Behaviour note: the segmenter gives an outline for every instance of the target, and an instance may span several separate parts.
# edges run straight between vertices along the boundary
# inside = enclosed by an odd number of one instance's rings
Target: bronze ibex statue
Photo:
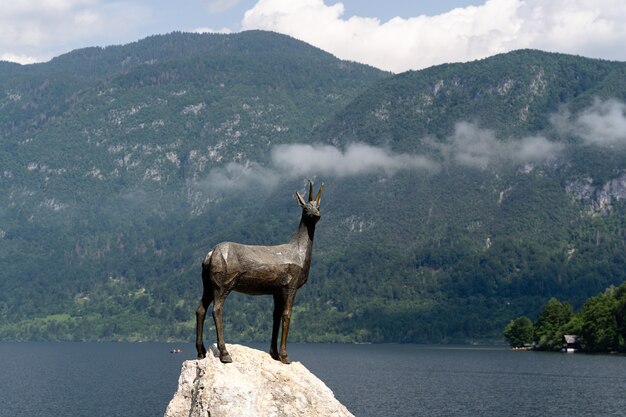
[[[203,326],[208,306],[213,302],[213,315],[217,336],[217,344],[221,362],[229,364],[232,360],[225,346],[222,323],[223,304],[231,290],[251,295],[273,295],[274,301],[273,323],[270,350],[271,357],[286,364],[290,363],[286,347],[292,309],[297,289],[306,283],[309,273],[315,227],[320,218],[320,201],[323,185],[319,189],[317,196],[313,199],[313,183],[309,181],[309,197],[307,203],[297,191],[296,198],[302,209],[302,217],[297,231],[288,243],[275,246],[254,246],[228,242],[218,243],[202,262],[203,295],[196,313],[197,324],[196,347],[199,359],[206,357],[206,351],[203,341]],[[282,327],[280,350],[276,349],[281,317]]]

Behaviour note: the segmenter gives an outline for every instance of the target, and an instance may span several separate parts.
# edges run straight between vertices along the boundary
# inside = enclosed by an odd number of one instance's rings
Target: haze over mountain
[[[4,339],[137,340],[189,339],[201,288],[200,260],[212,246],[224,240],[272,245],[287,241],[297,226],[300,211],[292,196],[295,190],[305,191],[305,178],[326,182],[309,280],[298,294],[291,340],[338,341],[463,342],[498,338],[505,323],[521,314],[532,315],[552,295],[577,303],[626,277],[624,255],[626,179],[626,64],[524,50],[469,63],[444,65],[393,76],[370,67],[341,60],[292,38],[268,32],[254,31],[230,35],[170,33],[123,46],[77,50],[46,63],[24,66],[0,62],[0,337]],[[271,297],[233,296],[225,306],[226,333],[231,340],[268,340],[271,318]]]

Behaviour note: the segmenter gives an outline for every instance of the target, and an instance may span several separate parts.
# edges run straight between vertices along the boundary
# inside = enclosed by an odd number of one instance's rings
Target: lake
[[[568,416],[625,416],[626,406],[626,357],[618,355],[587,355],[512,351],[504,348],[482,348],[386,344],[382,345],[302,344],[289,344],[290,359],[302,362],[334,391],[336,397],[357,416]],[[38,416],[141,417],[162,416],[176,388],[182,360],[195,358],[195,350],[192,344],[132,343],[0,343],[0,417]],[[178,347],[184,349],[182,354],[170,354],[170,350]],[[252,347],[265,350],[265,345],[248,344]]]

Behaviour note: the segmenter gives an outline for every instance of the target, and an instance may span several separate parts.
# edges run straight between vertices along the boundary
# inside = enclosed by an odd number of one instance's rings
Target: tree
[[[571,319],[573,315],[573,307],[568,303],[559,301],[555,298],[551,298],[543,308],[538,317],[535,326],[535,338],[538,349],[551,350],[560,350],[562,347],[562,340],[565,333],[565,326]]]
[[[532,322],[529,318],[522,316],[509,322],[504,331],[504,336],[511,347],[520,347],[532,344],[534,332],[534,327]]]
[[[620,336],[620,349],[626,348],[626,281],[617,289],[615,297],[616,298],[615,315],[616,320],[617,324],[617,328]]]
[[[617,301],[615,297],[616,289],[612,286],[603,293],[589,299],[582,307],[580,313],[582,324],[583,348],[588,351],[610,351],[618,348],[619,335],[618,326],[615,313],[617,310]]]

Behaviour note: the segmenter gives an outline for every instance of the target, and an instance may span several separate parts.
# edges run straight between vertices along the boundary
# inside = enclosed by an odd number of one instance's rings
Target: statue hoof
[[[204,344],[199,344],[201,345],[196,345],[196,347],[198,355],[197,354],[198,359],[204,359],[206,356],[206,352],[207,354],[206,347],[205,349]]]
[[[284,354],[286,355],[280,355],[279,360],[284,364],[289,364],[291,363],[289,359],[288,355]]]
[[[275,352],[277,351],[271,350],[270,349],[269,353],[272,358],[273,359],[278,361],[279,359],[280,361],[279,355]]]
[[[232,363],[232,359],[228,352],[224,352],[226,353],[220,354],[220,361],[223,363]]]

